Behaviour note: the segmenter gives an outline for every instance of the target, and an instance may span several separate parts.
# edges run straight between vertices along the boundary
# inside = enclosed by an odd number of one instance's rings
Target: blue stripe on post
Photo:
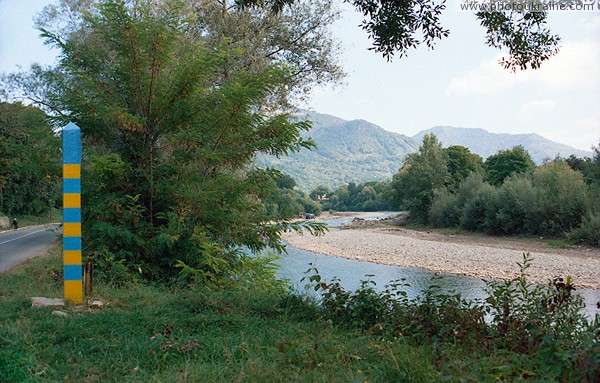
[[[79,223],[81,220],[81,208],[64,208],[63,210],[63,214],[64,222],[71,223]]]
[[[69,280],[73,280],[77,281],[82,280],[82,266],[80,265],[64,265],[64,279],[65,281]]]
[[[74,123],[70,122],[64,128],[62,133],[63,135],[63,164],[80,164],[82,156],[81,140],[80,129]]]
[[[63,193],[81,193],[81,185],[80,178],[64,178],[63,181]]]
[[[82,250],[82,244],[81,237],[64,237],[64,249],[65,251],[74,250]]]

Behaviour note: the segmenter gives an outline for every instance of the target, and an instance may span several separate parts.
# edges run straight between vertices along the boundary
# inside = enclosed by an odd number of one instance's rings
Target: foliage
[[[335,191],[331,192],[328,188],[321,186],[311,192],[310,197],[321,204],[323,210],[348,211],[382,211],[389,210],[389,206],[384,199],[383,195],[387,187],[387,183],[383,182],[372,181],[356,185],[354,182],[338,187]]]
[[[472,173],[483,173],[483,159],[478,155],[470,152],[468,148],[459,145],[455,145],[443,149],[447,157],[447,165],[450,176],[448,187],[452,190],[456,190],[459,184],[464,180]]]
[[[437,227],[453,227],[460,226],[466,229],[486,232],[490,234],[537,234],[553,236],[563,236],[568,232],[582,224],[583,217],[589,212],[595,198],[594,194],[588,189],[581,174],[571,169],[564,161],[557,159],[537,168],[531,173],[513,173],[505,179],[503,183],[496,187],[484,182],[480,174],[474,172],[460,184],[456,193],[450,189],[437,189],[428,215],[430,224]]]
[[[501,185],[504,180],[513,173],[523,173],[531,171],[535,166],[528,152],[521,146],[516,146],[509,150],[502,150],[486,159],[484,163],[485,175],[486,181],[495,186]]]
[[[449,177],[446,154],[436,136],[432,134],[424,136],[422,145],[419,148],[418,152],[407,155],[404,160],[405,163],[403,167],[394,177],[390,185],[392,190],[390,204],[394,207],[400,207],[409,209],[412,217],[423,224],[427,221],[428,212],[434,196],[434,190],[444,187],[448,181]]]
[[[302,191],[287,186],[293,185],[289,180],[296,182],[290,176],[280,173],[276,173],[275,180],[276,185],[264,200],[265,208],[268,216],[274,220],[289,219],[297,217],[302,213],[309,213],[317,215],[321,215],[321,206]]]
[[[436,189],[434,192],[434,197],[429,212],[429,224],[433,227],[455,227],[459,226],[462,210],[462,206],[459,205],[459,195],[455,193],[452,193],[445,189]]]
[[[542,216],[539,232],[550,234],[561,235],[573,228],[580,226],[583,217],[590,208],[590,202],[586,185],[582,174],[572,169],[563,160],[555,160],[536,168],[533,174],[533,184],[537,187],[539,195],[539,209]]]
[[[527,280],[527,269],[531,266],[532,258],[525,252],[518,276],[506,282],[488,281],[488,298],[483,302],[468,302],[457,294],[445,293],[434,283],[419,296],[409,299],[403,288],[407,286],[405,280],[395,281],[379,292],[372,281],[364,281],[359,289],[353,292],[346,291],[335,278],[329,283],[322,280],[316,268],[311,267],[306,278],[314,289],[321,292],[321,306],[327,319],[347,328],[361,328],[369,333],[379,335],[389,339],[406,338],[417,345],[434,343],[436,349],[443,344],[452,344],[458,347],[465,347],[483,355],[503,353],[514,353],[529,358],[527,370],[530,376],[537,376],[540,380],[585,381],[594,377],[600,372],[600,337],[600,317],[596,316],[595,320],[589,321],[581,311],[584,306],[583,298],[573,293],[574,287],[571,277],[556,277],[546,285],[530,285]],[[515,373],[509,370],[509,376]]]
[[[511,10],[490,10],[477,12],[476,16],[486,30],[486,43],[490,46],[497,48],[508,48],[509,58],[503,58],[499,61],[505,68],[514,71],[518,69],[523,70],[529,68],[536,69],[540,67],[542,62],[559,52],[560,37],[552,34],[546,26],[548,12],[535,10]]]
[[[401,58],[410,49],[422,44],[432,49],[435,42],[449,35],[449,31],[443,28],[439,19],[446,7],[445,3],[431,0],[418,0],[404,1],[400,3],[389,0],[346,0],[365,16],[361,26],[373,41],[372,49],[380,53],[389,60],[396,52]],[[559,37],[552,34],[546,27],[547,12],[512,10],[491,10],[483,11],[479,8],[474,8],[477,17],[486,31],[486,43],[490,46],[498,48],[507,48],[509,56],[501,61],[504,66],[513,70],[540,67],[541,63],[558,52]],[[238,0],[244,6],[268,5],[273,12],[280,12],[286,5],[293,4],[295,0]]]
[[[60,204],[60,179],[61,173],[60,160],[60,140],[51,129],[43,112],[37,108],[16,103],[0,103],[0,211],[10,215],[38,215],[47,214],[51,209]]]
[[[582,222],[581,226],[577,228],[573,229],[568,233],[568,237],[573,240],[579,242],[588,244],[594,246],[600,247],[600,211],[594,210],[585,215]]]
[[[271,12],[267,6],[250,9],[235,1],[197,0],[182,2],[174,2],[170,0],[136,2],[127,0],[126,5],[155,3],[157,7],[177,7],[182,19],[185,20],[186,38],[209,49],[218,49],[225,40],[230,49],[239,51],[234,63],[228,70],[229,74],[236,71],[259,72],[276,63],[283,64],[290,69],[284,85],[280,86],[277,91],[268,97],[272,108],[290,107],[290,99],[304,99],[313,87],[326,84],[336,84],[344,77],[343,68],[338,62],[339,47],[333,39],[330,28],[333,22],[339,18],[339,12],[331,2],[319,0],[298,1],[276,13]],[[59,35],[72,34],[77,35],[81,26],[79,20],[73,20],[73,15],[80,13],[95,13],[95,5],[98,1],[75,2],[68,0],[62,0],[55,4],[48,5],[38,17],[37,26]]]
[[[233,275],[242,260],[236,249],[243,246],[256,251],[269,247],[279,251],[283,248],[280,240],[282,231],[299,228],[288,222],[273,225],[262,203],[273,183],[273,170],[254,167],[253,160],[259,152],[278,156],[315,146],[311,140],[301,137],[300,133],[310,128],[309,122],[292,120],[289,115],[268,112],[264,107],[278,90],[287,84],[290,71],[282,65],[266,65],[260,68],[239,68],[237,59],[244,53],[225,45],[214,47],[197,36],[185,2],[177,0],[161,2],[128,2],[112,0],[92,4],[75,25],[63,33],[43,31],[48,43],[60,48],[61,54],[58,66],[47,70],[39,68],[35,75],[43,84],[32,96],[40,95],[43,102],[53,113],[56,124],[71,120],[81,127],[85,143],[83,181],[83,220],[88,238],[83,244],[90,259],[119,273],[123,268],[149,279],[172,278],[183,264],[198,271],[210,282]],[[317,224],[310,231],[323,231]]]

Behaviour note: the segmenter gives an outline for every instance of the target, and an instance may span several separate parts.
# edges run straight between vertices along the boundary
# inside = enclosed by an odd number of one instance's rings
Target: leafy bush
[[[533,261],[527,252],[519,264],[520,274],[508,282],[488,281],[489,297],[483,302],[470,302],[462,298],[459,294],[445,293],[434,283],[418,297],[409,299],[403,288],[409,286],[402,280],[391,283],[381,292],[376,291],[374,281],[363,281],[360,288],[353,292],[346,291],[335,278],[330,284],[322,281],[317,269],[309,269],[313,274],[305,278],[312,282],[313,289],[321,292],[321,308],[325,318],[341,326],[362,329],[371,334],[394,338],[403,337],[417,344],[450,344],[477,350],[483,354],[493,356],[500,352],[516,353],[525,357],[518,358],[522,363],[526,360],[525,370],[543,380],[578,381],[593,381],[600,373],[600,315],[590,322],[580,311],[584,307],[583,298],[572,293],[574,289],[572,278],[555,278],[546,285],[530,285],[527,280],[527,271]]]
[[[541,222],[541,215],[538,208],[538,191],[533,185],[530,173],[516,173],[506,178],[506,179],[498,191],[498,210],[496,218],[498,225],[498,231],[503,234],[535,233],[539,231],[539,226]]]
[[[537,188],[539,197],[538,201],[540,217],[540,223],[539,232],[543,234],[556,235],[561,235],[575,227],[580,225],[583,217],[589,208],[589,200],[588,191],[582,174],[570,168],[566,162],[561,160],[555,160],[535,169],[533,176],[533,185]]]
[[[434,193],[433,200],[429,212],[429,222],[432,227],[453,227],[458,226],[460,222],[461,208],[458,202],[459,200],[459,195],[448,191],[445,189],[437,189]]]
[[[497,225],[497,214],[499,207],[499,201],[498,190],[485,182],[481,187],[474,195],[472,199],[466,202],[463,211],[460,221],[462,227],[469,230],[480,231],[492,234],[498,234],[500,231]]]
[[[583,221],[580,227],[576,228],[572,230],[568,233],[568,237],[573,240],[579,242],[588,244],[594,246],[600,246],[600,211],[595,211],[589,213],[583,217]]]

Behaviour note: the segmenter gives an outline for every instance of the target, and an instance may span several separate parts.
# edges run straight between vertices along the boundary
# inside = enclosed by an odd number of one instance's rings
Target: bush
[[[500,232],[497,223],[497,213],[499,208],[498,191],[495,187],[485,183],[481,187],[475,194],[472,199],[466,202],[463,211],[460,221],[462,227],[469,230],[485,232],[491,234],[499,234]]]
[[[313,285],[314,290],[321,291],[321,308],[326,319],[345,327],[362,329],[371,334],[395,339],[402,337],[417,345],[432,344],[436,350],[448,345],[464,347],[485,357],[499,358],[499,354],[510,356],[510,363],[518,361],[520,367],[510,367],[508,374],[523,377],[525,373],[538,377],[540,381],[591,381],[600,374],[600,316],[591,322],[581,313],[584,303],[581,297],[571,293],[574,288],[571,278],[555,278],[546,285],[530,285],[527,279],[527,271],[533,261],[527,252],[520,265],[520,274],[508,282],[488,282],[489,297],[483,302],[470,302],[462,298],[459,294],[445,293],[434,283],[418,297],[409,299],[403,288],[409,286],[403,281],[396,281],[386,287],[383,292],[376,291],[374,281],[363,281],[360,288],[353,292],[346,291],[335,278],[330,284],[323,281],[315,268],[308,269],[315,274],[307,278]]]
[[[499,189],[498,200],[498,210],[496,218],[498,225],[499,233],[504,234],[538,233],[541,220],[541,216],[538,206],[538,190],[534,187],[530,174],[524,174],[520,173],[511,175],[507,178]]]
[[[434,197],[429,212],[429,222],[432,227],[453,227],[458,226],[460,222],[461,208],[458,203],[459,199],[458,194],[452,193],[445,189],[437,189],[434,193]]]
[[[589,202],[588,190],[582,174],[570,168],[565,161],[555,160],[535,169],[533,176],[533,184],[538,189],[539,197],[539,203],[540,222],[539,233],[553,235],[562,235],[573,228],[580,225],[583,217],[588,210]]]
[[[585,217],[584,215],[583,221],[580,227],[572,230],[568,234],[568,238],[578,242],[600,247],[600,211],[589,212]]]

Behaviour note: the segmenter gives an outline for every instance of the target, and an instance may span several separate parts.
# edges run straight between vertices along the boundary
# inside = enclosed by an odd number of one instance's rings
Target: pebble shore
[[[440,272],[472,276],[487,279],[511,279],[516,276],[519,270],[517,263],[523,261],[523,252],[529,251],[533,259],[532,265],[528,271],[530,281],[536,283],[545,283],[554,277],[571,275],[577,287],[600,289],[600,249],[544,249],[524,242],[521,249],[513,241],[504,245],[501,240],[488,243],[471,237],[434,234],[430,235],[426,232],[404,229],[369,228],[353,229],[343,229],[333,228],[325,235],[317,237],[306,234],[286,233],[284,238],[290,246],[326,255],[390,265],[421,268]]]

